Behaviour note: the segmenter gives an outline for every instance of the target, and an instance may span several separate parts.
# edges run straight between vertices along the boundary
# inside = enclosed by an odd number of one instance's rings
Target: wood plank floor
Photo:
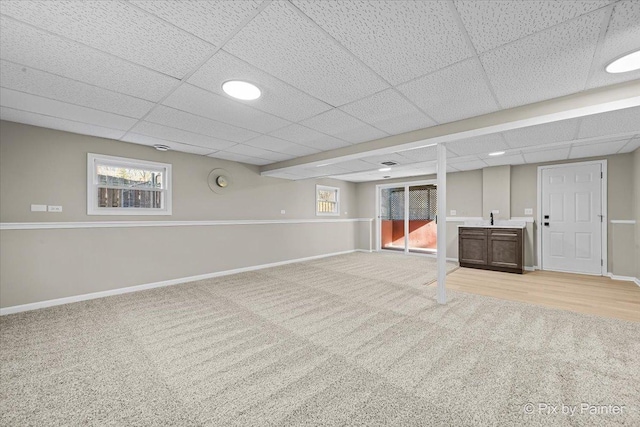
[[[542,271],[526,272],[522,275],[466,268],[460,268],[447,276],[447,288],[452,290],[466,292],[508,300],[523,302],[577,312],[640,322],[640,287],[633,282],[617,281],[604,277]]]

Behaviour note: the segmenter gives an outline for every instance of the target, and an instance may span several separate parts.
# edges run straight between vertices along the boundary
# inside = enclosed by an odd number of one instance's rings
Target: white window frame
[[[316,216],[340,216],[340,188],[336,187],[321,185],[316,185],[315,200],[315,204]],[[336,191],[336,212],[329,213],[327,212],[318,212],[318,203],[319,201],[318,194],[320,190]]]
[[[172,215],[172,165],[170,164],[127,158],[90,153],[87,154],[87,215],[121,215],[126,216],[153,215]],[[122,207],[116,208],[99,207],[97,193],[98,185],[96,164],[105,164],[119,167],[138,168],[155,171],[163,173],[163,194],[163,206],[161,209],[139,208],[126,208]]]

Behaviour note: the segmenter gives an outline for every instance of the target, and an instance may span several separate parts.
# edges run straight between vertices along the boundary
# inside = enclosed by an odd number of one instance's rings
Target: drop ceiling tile
[[[599,87],[640,78],[640,70],[625,73],[613,74],[605,72],[605,67],[613,60],[625,54],[638,49],[639,45],[640,35],[640,2],[636,1],[621,1],[615,4],[599,54],[594,60],[594,73],[587,86],[589,88]]]
[[[425,147],[402,151],[398,152],[398,154],[408,159],[413,159],[416,161],[428,161],[437,159],[437,145]]]
[[[246,145],[290,155],[299,156],[303,156],[313,154],[319,152],[319,150],[294,143],[267,135],[262,135],[245,143]]]
[[[301,121],[300,124],[318,131],[352,143],[358,143],[382,138],[388,136],[388,134],[361,121],[336,108],[305,120]]]
[[[413,149],[405,150],[396,153],[412,161],[422,162],[427,161],[433,161],[437,160],[437,146],[433,145],[434,146],[430,146]],[[458,156],[451,151],[447,149],[447,162],[451,161]]]
[[[419,160],[412,160],[399,154],[395,153],[389,153],[391,154],[386,154],[371,156],[363,157],[362,160],[377,166],[379,168],[386,167],[381,162],[391,161],[396,163],[399,165],[405,165]]]
[[[146,135],[129,132],[120,140],[127,142],[150,146],[158,144],[169,146],[172,151],[176,151],[200,155],[205,155],[210,154],[216,150],[186,144],[182,144],[174,141],[170,141]]]
[[[634,151],[639,148],[640,148],[640,136],[637,136],[631,140],[625,145],[623,147],[619,152],[620,153],[629,153]]]
[[[124,133],[124,131],[102,127],[60,118],[3,107],[0,107],[0,119],[3,120],[64,131],[74,133],[112,139],[119,139]]]
[[[520,148],[534,146],[540,146],[553,143],[573,140],[575,138],[580,119],[570,119],[516,129],[503,132],[503,135],[508,145],[513,148]]]
[[[144,120],[165,125],[175,128],[205,135],[215,138],[236,142],[244,142],[259,135],[259,133],[213,120],[161,105],[158,105]]]
[[[366,96],[381,90],[388,86],[384,81],[337,45],[334,40],[328,37],[306,18],[296,11],[288,2],[276,1],[272,3],[225,45],[225,50],[238,57],[315,97],[334,106],[341,105]]]
[[[457,141],[449,142],[446,145],[447,149],[458,155],[463,156],[477,154],[487,154],[492,152],[505,150],[508,148],[502,137],[499,133],[495,133],[476,137],[469,138]]]
[[[340,107],[341,110],[355,117],[392,135],[398,134],[435,125],[436,123],[419,110],[394,90],[388,89],[369,97],[344,106]]]
[[[190,33],[195,35],[217,46],[226,38],[252,14],[259,5],[260,1],[219,0],[215,1],[182,1],[172,0],[168,1],[146,0],[132,0],[131,3]]]
[[[231,153],[223,151],[221,151],[208,155],[208,157],[211,157],[226,160],[243,163],[257,165],[264,165],[269,164],[274,162],[272,161],[243,155],[235,153]]]
[[[53,99],[60,101],[95,109],[119,114],[130,117],[141,118],[155,105],[147,101],[69,79],[9,62],[0,60],[0,85],[5,88]]]
[[[509,165],[513,165],[524,164],[525,160],[521,154],[516,154],[512,155],[506,155],[493,157],[489,157],[483,158],[483,161],[489,165],[490,167],[494,166]]]
[[[480,160],[471,160],[467,161],[461,162],[453,164],[455,165],[453,166],[460,171],[464,171],[482,169],[487,167],[487,164]]]
[[[44,71],[121,93],[156,102],[166,95],[179,81],[170,77],[112,56],[35,29],[2,16],[0,16],[0,58],[38,70]]]
[[[193,145],[210,149],[210,152],[216,150],[223,150],[236,145],[236,143],[194,133],[179,129],[169,127],[154,123],[143,121],[135,125],[131,132],[163,139],[189,145]]]
[[[221,87],[224,82],[233,79],[243,80],[255,83],[262,90],[262,96],[258,99],[248,102],[252,107],[294,122],[302,120],[328,110],[333,107],[291,86],[223,51],[219,51],[192,76],[188,81],[192,84],[223,96],[227,97]]]
[[[107,1],[27,1],[8,1],[3,1],[3,14],[34,26],[152,69],[177,78],[182,78],[212,52],[213,46],[125,2]]]
[[[137,120],[132,118],[62,102],[4,88],[0,88],[0,105],[4,107],[41,114],[54,117],[66,119],[112,129],[127,130],[133,126]]]
[[[567,1],[523,1],[503,0],[499,1],[455,0],[455,4],[464,25],[477,51],[481,53],[540,31],[592,11],[609,4],[609,0]]]
[[[563,160],[568,158],[570,147],[565,147],[557,149],[539,151],[527,152],[523,153],[524,158],[527,163],[537,163],[553,161],[559,160]]]
[[[351,160],[336,163],[331,166],[342,169],[348,172],[367,171],[376,170],[377,166],[367,162],[359,159]]]
[[[640,132],[640,107],[632,107],[628,108],[604,113],[582,117],[580,123],[579,138],[585,138],[601,136]]]
[[[165,100],[163,104],[174,108],[235,126],[255,131],[261,133],[266,133],[286,126],[291,123],[280,118],[261,111],[244,104],[204,90],[188,84],[183,84]]]
[[[293,156],[275,152],[247,145],[240,144],[229,148],[223,152],[231,153],[273,161],[274,162],[287,160],[293,158]]]
[[[315,148],[322,151],[349,146],[349,143],[321,133],[312,129],[296,124],[291,125],[273,132],[269,134],[278,138],[310,147]]]
[[[594,157],[616,154],[620,150],[628,143],[629,139],[623,139],[625,140],[600,142],[600,143],[583,144],[577,143],[572,146],[569,157],[570,159]]]
[[[433,119],[441,123],[445,123],[497,111],[499,108],[494,99],[483,75],[484,71],[476,58],[472,58],[458,63],[397,87],[400,92],[430,115]]]
[[[480,158],[476,155],[470,155],[468,156],[461,156],[450,158],[447,159],[447,164],[453,164],[454,166],[458,164],[459,163],[463,163],[467,162],[476,161]]]
[[[473,55],[466,42],[449,2],[413,1],[326,1],[318,2],[297,0],[292,2],[331,35],[384,78],[394,85],[406,81],[469,57]]]
[[[581,91],[584,88],[596,47],[604,11],[598,11],[530,36],[481,55],[481,60],[500,103],[504,108],[508,108],[553,98]]]

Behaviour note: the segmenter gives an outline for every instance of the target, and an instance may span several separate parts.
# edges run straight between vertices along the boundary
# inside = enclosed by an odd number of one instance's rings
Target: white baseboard
[[[607,272],[605,276],[610,278],[614,280],[625,281],[629,281],[633,282],[637,285],[640,286],[640,279],[630,276],[625,276],[615,275],[611,272]]]
[[[301,258],[271,263],[246,267],[180,278],[157,282],[127,287],[104,291],[61,298],[14,306],[4,308],[0,308],[0,316],[12,314],[44,308],[94,299],[163,287],[201,280],[263,269],[294,263],[318,259],[357,252],[369,252],[368,250],[356,249]]]

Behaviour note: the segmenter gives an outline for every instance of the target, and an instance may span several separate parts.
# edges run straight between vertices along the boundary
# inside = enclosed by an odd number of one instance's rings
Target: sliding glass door
[[[389,185],[378,186],[378,240],[380,249],[408,252],[429,253],[435,254],[437,245],[436,217],[437,205],[436,186],[430,182],[393,186]]]
[[[437,206],[436,185],[421,185],[419,186],[410,186],[408,192],[409,197],[407,198],[409,214],[408,217],[408,250],[412,252],[436,253],[437,245],[437,233],[436,220]]]
[[[405,191],[404,187],[398,187],[396,188],[385,188],[381,189],[380,224],[381,248],[384,249],[404,251],[406,246],[405,235]]]

